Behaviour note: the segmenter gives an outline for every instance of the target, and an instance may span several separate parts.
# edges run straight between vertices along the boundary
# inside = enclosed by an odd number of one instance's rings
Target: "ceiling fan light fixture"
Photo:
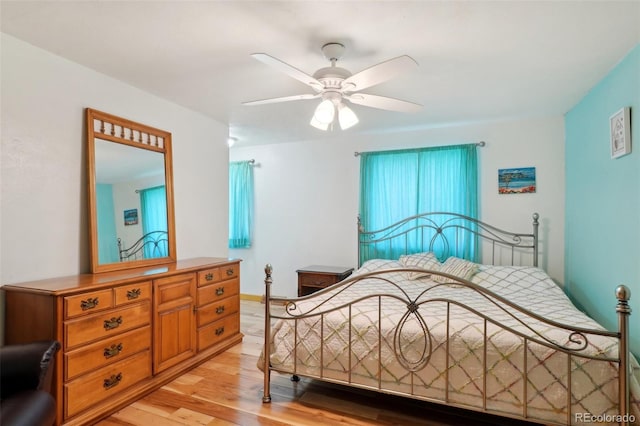
[[[322,123],[318,121],[314,115],[311,120],[310,123],[310,125],[320,130],[327,131],[330,123]]]
[[[340,103],[338,114],[338,118],[341,129],[345,130],[354,126],[359,122],[358,118],[351,108],[350,108],[343,103]]]
[[[320,123],[327,124],[327,125],[333,121],[335,117],[335,105],[331,99],[325,99],[320,103],[316,109],[314,114],[313,119]]]
[[[323,99],[316,107],[310,123],[313,127],[325,131],[334,129],[334,124],[339,124],[341,129],[345,130],[359,123],[359,119],[353,111],[345,105],[344,101],[362,106],[386,110],[402,112],[416,112],[421,109],[423,105],[388,97],[362,93],[361,91],[386,81],[402,73],[416,68],[418,64],[414,59],[406,55],[399,56],[377,64],[353,74],[347,69],[337,66],[337,62],[343,55],[345,48],[344,44],[337,42],[330,42],[322,46],[322,51],[326,59],[330,61],[330,66],[318,69],[312,76],[276,58],[265,53],[253,53],[252,57],[283,72],[293,78],[313,88],[316,93],[281,97],[245,102],[244,105],[262,105],[272,103],[319,98]]]

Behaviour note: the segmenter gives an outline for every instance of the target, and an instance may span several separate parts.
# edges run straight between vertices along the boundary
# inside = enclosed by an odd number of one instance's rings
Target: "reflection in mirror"
[[[173,216],[171,140],[171,134],[160,130],[87,108],[89,169],[90,235],[93,273],[167,263],[176,260]]]
[[[95,138],[96,178],[97,230],[99,264],[105,264],[124,261],[164,257],[168,255],[166,198],[164,168],[164,155],[158,152],[136,149],[127,146]]]

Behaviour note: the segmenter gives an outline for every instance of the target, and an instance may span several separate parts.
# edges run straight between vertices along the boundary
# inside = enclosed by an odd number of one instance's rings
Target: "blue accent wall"
[[[630,318],[631,352],[640,357],[640,43],[576,105],[565,115],[566,153],[565,291],[578,306],[610,330],[617,330],[615,289],[620,283],[630,287],[632,313]],[[632,153],[612,160],[610,154],[609,117],[623,107],[631,107]]]

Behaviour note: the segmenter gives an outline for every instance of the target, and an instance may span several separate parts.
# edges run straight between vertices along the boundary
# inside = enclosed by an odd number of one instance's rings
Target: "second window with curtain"
[[[229,166],[229,235],[228,248],[250,248],[252,243],[253,209],[254,190],[253,173],[253,166],[251,162],[247,161],[242,161],[238,162],[231,162]]]

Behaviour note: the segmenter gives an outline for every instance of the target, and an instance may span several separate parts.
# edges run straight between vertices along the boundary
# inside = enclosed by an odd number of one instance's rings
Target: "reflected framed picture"
[[[124,210],[124,224],[125,226],[134,225],[138,224],[138,213],[137,209],[131,209],[127,210]]]
[[[631,151],[631,138],[630,107],[624,107],[610,117],[610,143],[611,157],[612,159],[620,157],[630,153]]]

